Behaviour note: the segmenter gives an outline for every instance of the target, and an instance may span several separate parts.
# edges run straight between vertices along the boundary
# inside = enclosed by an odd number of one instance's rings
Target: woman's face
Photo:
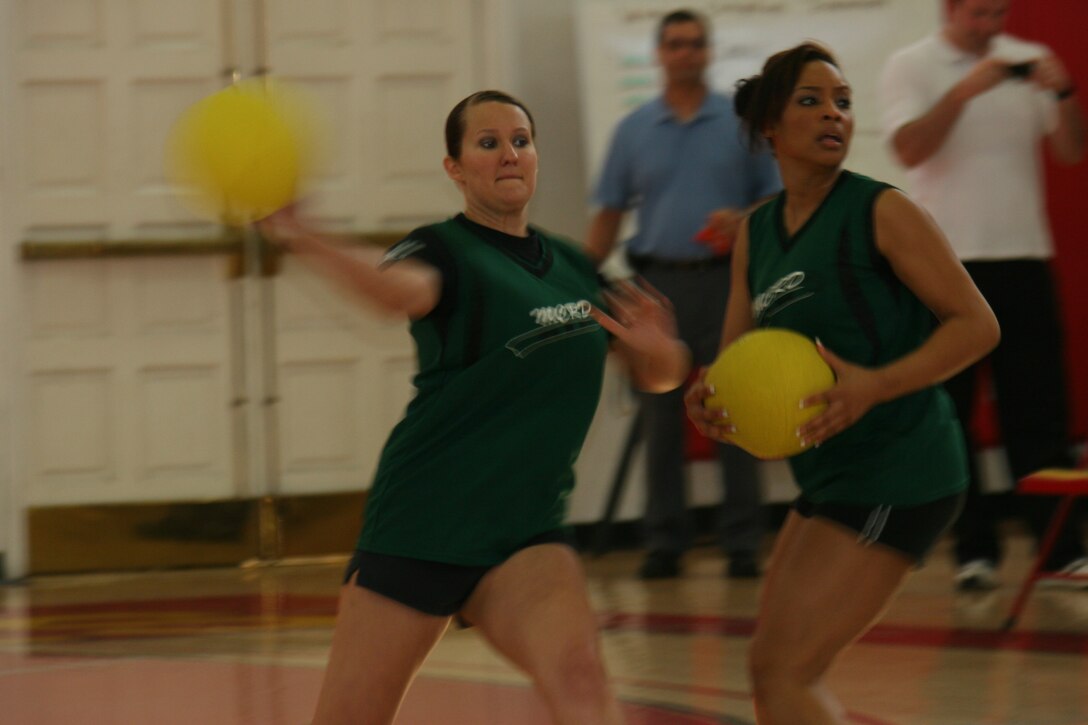
[[[444,164],[448,175],[463,192],[468,207],[482,207],[495,213],[504,214],[520,211],[528,204],[535,190],[537,171],[537,154],[528,117],[518,106],[499,102],[486,102],[468,107],[465,112],[465,125],[460,158],[446,157]]]
[[[767,136],[771,140],[776,155],[780,160],[791,158],[821,165],[837,166],[842,163],[847,153],[852,135],[854,122],[851,106],[851,91],[839,69],[824,61],[812,61],[805,65],[778,121],[767,130]]]

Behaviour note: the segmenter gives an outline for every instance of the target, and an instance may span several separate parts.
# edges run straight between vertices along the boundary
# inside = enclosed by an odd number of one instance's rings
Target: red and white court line
[[[282,628],[309,628],[330,626],[338,603],[335,597],[282,594],[276,595],[256,594],[224,596],[121,601],[58,605],[14,605],[0,610],[0,641],[9,638],[56,641],[66,639],[86,641],[192,635],[212,631]],[[1088,655],[1088,633],[1027,630],[1002,631],[879,623],[860,640],[870,644],[946,649],[1002,650],[1077,655]],[[655,634],[710,634],[720,636],[749,637],[755,629],[754,618],[707,615],[663,614],[608,611],[599,614],[603,631],[637,631]]]

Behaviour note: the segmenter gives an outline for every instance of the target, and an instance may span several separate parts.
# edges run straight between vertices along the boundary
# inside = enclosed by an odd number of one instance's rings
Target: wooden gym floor
[[[307,724],[320,683],[344,558],[332,560],[252,568],[41,578],[0,588],[0,722],[20,725],[237,724]],[[915,573],[880,624],[838,662],[830,683],[850,710],[850,722],[867,725],[1088,725],[1088,591],[1036,590],[1018,627],[1009,634],[999,631],[1019,581],[1028,567],[1028,542],[1016,538],[1001,572],[1003,587],[989,594],[954,594],[947,545],[942,546],[925,569]],[[640,557],[638,552],[619,552],[586,561],[609,666],[631,725],[753,724],[743,663],[760,584],[723,579],[723,563],[712,548],[691,551],[681,580],[644,583],[632,576]],[[433,653],[407,697],[397,725],[547,725],[547,717],[523,677],[491,652],[472,630],[451,630]]]

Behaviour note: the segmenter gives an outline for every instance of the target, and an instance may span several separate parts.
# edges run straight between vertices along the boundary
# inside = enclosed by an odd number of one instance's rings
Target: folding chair
[[[1059,503],[1051,519],[1030,571],[1020,588],[1004,626],[1004,630],[1010,630],[1018,619],[1035,584],[1042,579],[1065,579],[1088,580],[1088,575],[1065,574],[1045,571],[1043,567],[1067,519],[1076,499],[1088,495],[1088,450],[1076,468],[1043,469],[1022,478],[1017,485],[1017,492],[1022,495],[1043,495],[1060,497]]]

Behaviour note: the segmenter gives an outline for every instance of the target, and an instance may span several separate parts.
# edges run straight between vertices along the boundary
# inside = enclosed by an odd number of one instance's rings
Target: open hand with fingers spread
[[[613,335],[629,367],[636,386],[648,392],[663,392],[674,389],[684,381],[690,368],[690,351],[677,337],[677,328],[671,304],[663,295],[642,279],[637,284],[627,281],[618,282],[604,295],[610,314],[595,306],[591,312],[595,320]]]
[[[636,353],[649,353],[677,336],[676,325],[670,302],[647,284],[635,284],[629,281],[620,281],[612,286],[611,290],[604,293],[611,315],[598,308],[593,309],[593,317],[620,342]]]

